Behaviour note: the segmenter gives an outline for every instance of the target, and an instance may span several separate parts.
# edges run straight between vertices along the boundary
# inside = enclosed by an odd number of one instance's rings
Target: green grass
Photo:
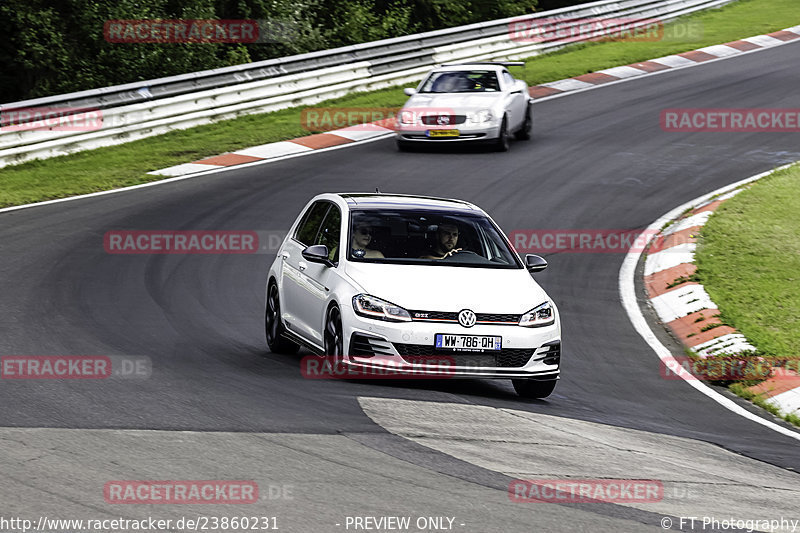
[[[729,389],[742,398],[750,401],[756,405],[766,410],[776,416],[781,416],[780,411],[777,407],[765,401],[761,396],[754,393],[748,389],[746,385],[736,383],[729,386]]]
[[[531,84],[544,83],[621,65],[625,65],[658,57],[687,51],[715,44],[719,44],[750,36],[774,32],[800,23],[800,11],[797,0],[741,0],[720,8],[683,17],[664,26],[664,39],[656,41],[622,41],[581,44],[527,61],[525,67],[516,67],[516,74]],[[682,37],[679,33],[683,27],[691,37]]]
[[[779,408],[772,404],[767,402],[762,396],[756,394],[749,390],[747,384],[734,383],[729,386],[729,389],[740,397],[751,402],[755,405],[788,422],[796,426],[800,426],[800,417],[792,413],[784,415],[781,413]]]
[[[0,170],[0,206],[10,206],[132,185],[161,179],[146,172],[251,146],[288,139],[308,134],[300,125],[301,107],[265,114],[253,115],[170,133],[121,145],[7,167]],[[531,85],[565,78],[605,68],[631,63],[778,30],[800,23],[800,12],[797,8],[797,0],[742,0],[728,6],[683,18],[673,24],[699,28],[701,36],[691,39],[668,38],[660,41],[646,42],[617,41],[575,45],[561,51],[527,60],[525,67],[515,67],[517,76],[523,78]],[[318,104],[319,107],[399,107],[406,99],[399,87],[367,93],[360,93]],[[674,30],[667,26],[664,34],[669,37]]]
[[[784,359],[800,359],[800,214],[800,166],[796,165],[758,181],[743,192],[722,204],[702,229],[695,258],[698,268],[696,275],[720,310],[722,321],[739,329],[763,356]],[[747,389],[744,384],[734,384],[729,387],[731,391],[780,417],[778,409]],[[782,418],[800,427],[800,417],[790,414]]]
[[[697,275],[714,302],[718,304],[724,322],[738,329],[766,356],[800,358],[800,214],[800,166],[794,166],[759,181],[743,192],[722,204],[702,230],[696,255]]]

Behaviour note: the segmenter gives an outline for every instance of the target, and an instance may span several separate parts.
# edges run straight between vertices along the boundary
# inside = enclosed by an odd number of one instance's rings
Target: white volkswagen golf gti
[[[351,194],[321,194],[312,199],[292,226],[267,274],[265,323],[267,343],[274,353],[296,353],[301,345],[320,355],[328,355],[345,368],[372,369],[391,363],[415,370],[413,375],[511,379],[519,396],[542,399],[553,392],[560,373],[561,329],[557,307],[530,274],[548,266],[544,259],[533,254],[521,259],[494,221],[476,205],[457,200],[400,195],[355,193]],[[445,367],[418,363],[427,356],[451,362]]]

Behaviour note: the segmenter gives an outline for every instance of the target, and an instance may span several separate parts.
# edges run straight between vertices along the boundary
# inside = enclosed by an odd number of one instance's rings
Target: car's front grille
[[[476,316],[478,322],[513,322],[514,324],[518,324],[521,317],[521,315],[517,314],[501,314],[481,313],[477,313]]]
[[[456,124],[461,124],[466,122],[466,115],[426,115],[421,117],[421,122],[426,125],[435,125],[444,126]],[[440,121],[440,117],[441,119],[445,119],[448,121],[444,122]]]
[[[481,367],[492,367],[513,368],[522,367],[526,365],[534,353],[535,349],[505,349],[495,352],[470,352],[443,350],[435,350],[433,346],[425,345],[393,343],[396,350],[407,362],[416,362],[408,358],[418,358],[422,356],[429,356],[435,359],[447,358],[452,359],[454,366]]]
[[[411,310],[410,312],[413,321],[430,321],[458,323],[458,312],[447,312],[429,311]],[[476,313],[477,324],[517,325],[522,315],[516,314],[480,313]]]
[[[409,311],[413,321],[414,320],[418,320],[423,321],[427,320],[444,321],[457,322],[457,317],[458,313],[454,312],[423,311]]]

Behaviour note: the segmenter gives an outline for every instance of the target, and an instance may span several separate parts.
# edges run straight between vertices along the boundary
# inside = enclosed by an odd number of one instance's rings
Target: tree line
[[[0,6],[0,102],[10,102],[132,82],[245,63],[531,13],[535,11],[582,2],[578,0],[146,0],[2,0]],[[121,42],[108,38],[108,22],[142,20],[256,20],[262,22],[262,36],[257,42]]]

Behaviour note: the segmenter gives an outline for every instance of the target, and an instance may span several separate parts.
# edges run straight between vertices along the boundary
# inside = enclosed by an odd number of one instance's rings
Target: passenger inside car
[[[374,232],[374,228],[370,225],[364,224],[358,224],[353,230],[351,242],[351,256],[359,258],[385,258],[384,254],[380,251],[368,247],[372,240]]]

